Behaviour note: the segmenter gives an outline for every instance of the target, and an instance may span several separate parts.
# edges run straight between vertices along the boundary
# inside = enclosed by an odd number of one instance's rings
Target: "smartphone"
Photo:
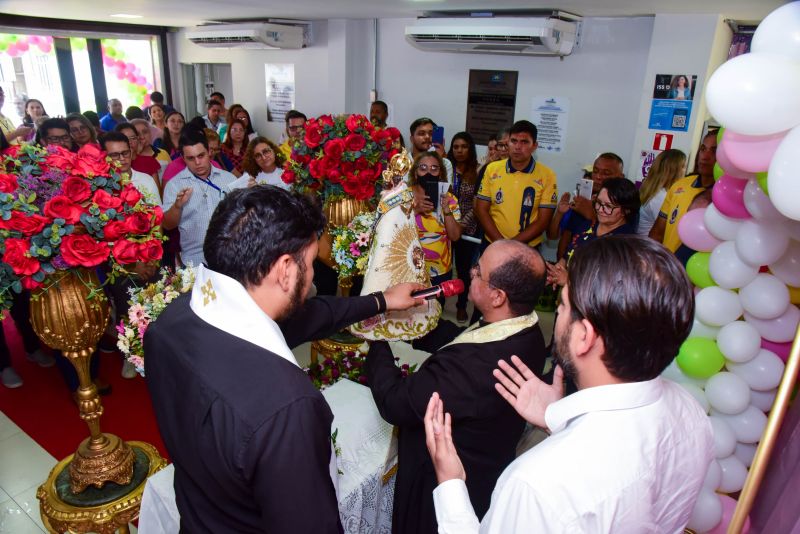
[[[434,211],[438,211],[439,207],[439,182],[435,180],[424,180],[421,185],[422,185],[426,195],[430,200],[434,207]]]
[[[444,145],[444,126],[438,126],[433,129],[432,138],[432,143],[437,144]]]
[[[593,182],[591,179],[579,178],[576,187],[576,195],[590,200],[592,199]]]

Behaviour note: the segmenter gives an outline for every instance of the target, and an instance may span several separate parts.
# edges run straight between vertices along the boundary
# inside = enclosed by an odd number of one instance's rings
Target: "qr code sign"
[[[675,128],[685,128],[686,124],[686,115],[682,115],[674,114],[672,120],[672,127]]]

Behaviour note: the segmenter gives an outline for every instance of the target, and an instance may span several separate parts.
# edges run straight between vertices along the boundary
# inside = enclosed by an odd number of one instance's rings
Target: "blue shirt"
[[[109,112],[100,119],[100,125],[101,129],[107,132],[113,131],[117,124],[127,122],[123,116],[121,120],[116,121]]]

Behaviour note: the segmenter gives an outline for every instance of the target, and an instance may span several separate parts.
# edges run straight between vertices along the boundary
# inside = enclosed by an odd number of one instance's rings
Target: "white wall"
[[[527,119],[531,117],[532,99],[536,94],[568,97],[571,105],[564,153],[560,154],[541,154],[541,161],[557,171],[560,191],[572,190],[583,165],[590,164],[598,153],[612,151],[626,159],[633,146],[642,88],[653,26],[653,17],[633,18],[597,18],[585,20],[579,49],[562,61],[556,58],[424,52],[413,47],[404,39],[404,27],[414,21],[410,19],[384,19],[379,22],[379,62],[378,97],[392,105],[394,122],[407,138],[409,124],[418,117],[428,116],[444,127],[447,140],[465,127],[469,69],[515,70],[519,72],[515,120]]]

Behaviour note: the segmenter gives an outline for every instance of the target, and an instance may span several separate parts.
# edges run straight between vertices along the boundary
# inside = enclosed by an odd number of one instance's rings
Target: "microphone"
[[[414,298],[422,298],[426,300],[430,300],[440,296],[449,297],[463,293],[464,289],[465,289],[463,281],[459,279],[455,279],[451,280],[447,280],[439,285],[411,292],[411,296]]]

